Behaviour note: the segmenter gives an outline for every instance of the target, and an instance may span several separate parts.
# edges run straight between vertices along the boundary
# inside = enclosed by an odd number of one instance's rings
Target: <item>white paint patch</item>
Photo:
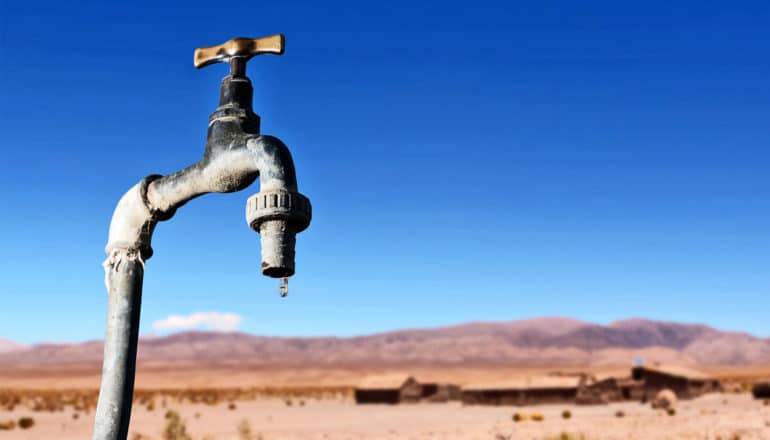
[[[242,319],[239,314],[231,313],[209,312],[197,312],[186,316],[176,315],[171,315],[164,319],[154,321],[152,325],[153,329],[157,331],[200,329],[214,331],[226,332],[236,330],[241,324]]]

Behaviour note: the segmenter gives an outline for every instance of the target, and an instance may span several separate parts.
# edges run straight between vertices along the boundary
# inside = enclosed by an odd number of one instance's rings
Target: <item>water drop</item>
[[[282,277],[280,281],[279,288],[279,292],[281,297],[286,297],[288,294],[288,277]]]

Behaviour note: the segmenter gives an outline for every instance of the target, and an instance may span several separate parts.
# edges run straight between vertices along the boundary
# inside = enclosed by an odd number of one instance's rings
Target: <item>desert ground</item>
[[[317,400],[268,398],[249,401],[223,402],[215,405],[179,403],[167,398],[165,409],[162,403],[150,411],[146,406],[137,405],[132,417],[130,439],[164,439],[164,432],[170,422],[166,415],[169,410],[179,413],[188,433],[193,439],[334,440],[458,439],[463,440],[545,439],[704,439],[741,440],[770,438],[770,407],[752,399],[749,394],[711,394],[686,402],[680,402],[674,415],[652,409],[647,405],[629,402],[597,406],[543,405],[525,407],[465,406],[456,402],[446,403],[399,405],[358,405],[346,398]],[[29,416],[35,419],[34,427],[0,432],[2,439],[81,439],[90,437],[93,412],[84,413],[74,420],[72,409],[61,412],[32,412],[25,409],[17,409],[12,412],[0,411],[0,420]],[[515,412],[529,418],[534,414],[543,415],[543,421],[527,420],[516,422],[511,419]],[[565,410],[571,411],[570,419],[562,417]]]
[[[130,439],[260,440],[453,439],[471,440],[540,439],[548,440],[641,439],[700,439],[725,440],[770,439],[770,406],[741,390],[755,378],[766,377],[770,371],[765,368],[716,368],[710,372],[726,380],[733,392],[709,394],[693,400],[678,402],[674,415],[636,402],[589,406],[560,404],[523,407],[503,406],[465,406],[458,402],[391,405],[356,405],[351,396],[351,385],[364,375],[384,372],[376,369],[301,369],[293,368],[261,369],[154,368],[146,366],[139,370]],[[0,431],[0,439],[89,439],[93,423],[93,406],[99,376],[97,371],[61,368],[57,371],[10,370],[0,371],[0,394],[19,393],[28,397],[12,407],[0,405],[0,422],[16,421],[14,429]],[[424,379],[462,383],[538,373],[537,369],[475,368],[433,368],[417,366],[402,370]],[[81,404],[49,405],[35,397],[36,393],[49,396],[84,395]],[[169,425],[182,426],[189,436],[169,437]],[[22,430],[17,421],[23,417],[34,418],[34,426]],[[513,421],[516,412],[525,420]]]

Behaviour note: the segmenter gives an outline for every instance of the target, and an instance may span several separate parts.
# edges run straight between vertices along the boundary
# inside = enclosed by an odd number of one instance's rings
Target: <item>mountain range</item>
[[[141,337],[138,358],[140,364],[181,365],[185,364],[279,366],[436,365],[527,366],[626,365],[636,358],[659,362],[693,365],[749,365],[770,364],[770,339],[756,337],[746,333],[721,331],[704,325],[631,319],[600,325],[567,318],[549,317],[505,322],[479,322],[429,329],[409,329],[355,337],[267,337],[242,333],[186,332],[160,337]],[[103,346],[101,341],[67,344],[42,344],[23,346],[0,338],[0,367],[71,365],[97,366],[101,363]]]

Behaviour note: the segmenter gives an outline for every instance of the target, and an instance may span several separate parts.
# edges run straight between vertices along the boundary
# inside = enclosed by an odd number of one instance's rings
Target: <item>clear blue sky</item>
[[[0,335],[20,342],[101,339],[107,306],[101,265],[110,216],[118,198],[145,174],[173,172],[199,159],[225,67],[192,68],[193,49],[235,37],[286,33],[286,55],[253,59],[249,68],[264,133],[279,136],[293,151],[301,190],[314,202],[314,223],[297,238],[297,270],[287,299],[279,298],[276,281],[259,275],[259,239],[244,221],[244,203],[259,186],[235,194],[206,196],[190,203],[157,228],[145,278],[142,333],[153,332],[152,323],[168,316],[214,311],[240,314],[244,332],[280,335],[349,335],[398,328],[559,314],[601,323],[632,316],[698,322],[770,336],[770,41],[770,5],[717,2],[437,2],[420,6],[412,2],[212,2],[3,2],[0,11],[0,122],[2,153],[2,263],[0,267]]]

